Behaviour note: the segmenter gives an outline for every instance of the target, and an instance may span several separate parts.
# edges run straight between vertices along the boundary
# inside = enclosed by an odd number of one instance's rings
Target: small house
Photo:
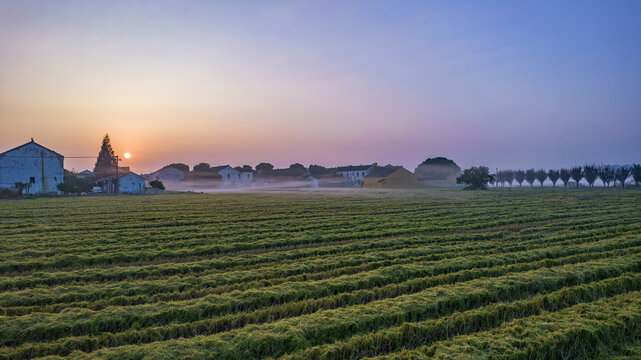
[[[351,187],[363,187],[365,177],[369,174],[373,166],[371,165],[360,165],[356,166],[350,165],[336,168],[336,174],[342,176],[345,184]]]
[[[147,178],[150,181],[159,180],[164,183],[169,182],[177,182],[183,180],[185,177],[185,173],[182,171],[174,167],[169,166],[158,170],[148,175]]]
[[[421,185],[417,177],[411,172],[400,166],[387,165],[382,167],[374,167],[364,179],[364,187],[369,188],[419,188]]]
[[[251,171],[238,170],[228,165],[220,167],[215,168],[211,168],[216,170],[221,177],[222,183],[223,186],[238,185],[249,185],[253,184],[253,172]]]
[[[124,194],[145,193],[146,182],[145,178],[133,172],[129,172],[118,177],[118,192]],[[116,181],[114,175],[97,180],[96,182],[100,188],[102,193],[116,193]]]

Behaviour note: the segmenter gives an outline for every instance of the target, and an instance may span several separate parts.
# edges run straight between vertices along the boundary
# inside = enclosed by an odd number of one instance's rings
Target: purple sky
[[[128,165],[140,172],[149,171],[171,162],[254,165],[265,160],[281,167],[296,162],[329,166],[377,162],[400,164],[411,170],[426,157],[447,156],[464,167],[475,165],[548,168],[587,163],[640,163],[641,157],[641,1],[424,2],[330,1],[218,1],[0,1],[0,152],[28,141],[30,137],[64,155],[96,155],[103,135],[108,132],[118,153],[132,152]],[[93,161],[66,159],[66,168],[93,168]]]

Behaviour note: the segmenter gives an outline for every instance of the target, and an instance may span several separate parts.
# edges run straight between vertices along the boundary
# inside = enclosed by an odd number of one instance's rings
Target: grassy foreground
[[[269,358],[298,359],[356,359],[370,357],[390,359],[465,359],[498,358],[505,359],[634,358],[641,343],[641,190],[503,189],[480,192],[450,191],[338,191],[196,194],[38,199],[0,202],[0,359],[62,358],[139,359],[240,359]]]

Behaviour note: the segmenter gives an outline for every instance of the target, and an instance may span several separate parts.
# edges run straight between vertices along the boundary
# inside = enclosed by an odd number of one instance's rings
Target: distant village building
[[[411,172],[400,166],[394,166],[388,165],[386,166],[373,168],[364,180],[364,188],[419,188],[421,185],[417,177]]]
[[[92,171],[88,170],[81,171],[83,172],[78,173],[76,177],[80,179],[84,179],[94,177],[94,173]]]
[[[360,165],[356,166],[350,166],[338,167],[336,170],[336,174],[343,176],[344,182],[347,186],[358,187],[363,186],[365,177],[369,174],[372,168],[372,165]]]
[[[120,193],[125,194],[144,193],[146,182],[145,178],[133,172],[129,172],[119,176],[118,187]],[[116,193],[116,185],[115,176],[109,176],[97,180],[96,182],[103,193]]]
[[[211,169],[216,172],[221,176],[222,184],[223,186],[238,185],[250,185],[254,183],[253,175],[253,171],[240,171],[228,165],[224,166],[214,167]]]
[[[57,185],[64,181],[64,169],[63,164],[64,160],[63,156],[35,142],[32,137],[30,142],[4,152],[0,154],[0,188],[15,188],[17,183],[24,183],[28,184],[23,193],[35,194],[40,193],[58,193]]]
[[[168,166],[154,172],[146,176],[149,181],[159,180],[163,182],[163,183],[168,182],[177,182],[183,180],[185,177],[185,173],[182,171],[174,167]]]

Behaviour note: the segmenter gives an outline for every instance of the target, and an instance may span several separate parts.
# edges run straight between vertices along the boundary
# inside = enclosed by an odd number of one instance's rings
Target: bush
[[[487,189],[488,183],[494,180],[494,175],[489,174],[489,168],[484,166],[474,167],[465,170],[456,180],[457,184],[466,184],[465,189]]]
[[[18,193],[16,190],[5,188],[0,188],[0,199],[3,199],[14,198],[18,197]]]
[[[157,189],[164,190],[165,188],[164,184],[159,180],[154,180],[149,183],[152,188]]]

